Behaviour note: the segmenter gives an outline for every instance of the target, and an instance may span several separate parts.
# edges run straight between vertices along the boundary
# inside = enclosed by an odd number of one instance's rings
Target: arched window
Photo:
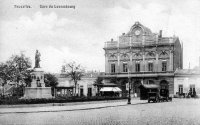
[[[162,89],[169,89],[169,84],[166,80],[162,80],[160,83],[161,90]]]

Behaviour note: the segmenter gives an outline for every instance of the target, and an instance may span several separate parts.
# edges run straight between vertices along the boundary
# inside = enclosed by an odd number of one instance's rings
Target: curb
[[[36,113],[51,112],[59,112],[72,111],[76,111],[87,110],[100,109],[113,107],[126,106],[136,105],[145,104],[149,104],[146,102],[142,102],[144,103],[140,103],[128,104],[119,105],[109,106],[103,106],[90,108],[86,108],[74,109],[58,110],[54,110],[44,111],[35,111],[21,112],[0,112],[0,114],[11,114],[26,113]]]
[[[19,108],[34,107],[40,107],[55,106],[60,106],[75,105],[90,104],[101,103],[116,102],[120,102],[128,99],[121,99],[119,100],[110,100],[96,101],[92,101],[78,102],[73,102],[59,103],[52,103],[38,104],[23,104],[19,105],[21,104],[17,105],[0,105],[0,109],[3,108]]]

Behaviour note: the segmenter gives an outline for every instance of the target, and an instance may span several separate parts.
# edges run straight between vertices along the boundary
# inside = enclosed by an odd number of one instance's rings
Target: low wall
[[[25,90],[24,97],[22,97],[28,99],[41,98],[52,98],[51,89],[51,87],[26,87]]]

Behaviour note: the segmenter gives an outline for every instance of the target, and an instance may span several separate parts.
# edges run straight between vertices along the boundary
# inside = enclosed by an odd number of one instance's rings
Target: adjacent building
[[[141,96],[140,87],[142,84],[148,85],[153,84],[158,86],[159,88],[168,89],[170,94],[174,94],[174,73],[177,68],[182,70],[183,66],[183,49],[178,37],[175,36],[171,37],[162,37],[162,30],[159,31],[159,33],[154,33],[148,28],[144,26],[138,22],[134,22],[136,23],[129,29],[131,30],[126,33],[122,33],[117,40],[110,39],[112,40],[105,42],[104,51],[105,49],[105,74],[101,77],[104,77],[104,84],[109,84],[110,81],[114,79],[117,86],[122,89],[122,95],[126,96],[127,90],[126,88],[128,80],[129,79],[131,83],[131,92],[136,94],[137,96]]]
[[[200,69],[178,69],[175,71],[174,82],[174,95],[176,95],[178,97],[182,96],[185,97],[189,96],[192,97],[196,97],[194,96],[199,95],[200,97]]]
[[[78,83],[76,87],[76,92],[78,96],[84,96],[88,97],[92,96],[96,96],[97,92],[97,88],[98,87],[94,86],[95,81],[97,78],[100,72],[93,71],[89,71],[89,72],[84,73],[84,75]],[[58,83],[59,83],[56,88],[56,96],[60,96],[69,97],[76,95],[75,92],[75,85],[73,81],[72,82],[71,78],[66,76],[67,75],[63,73],[58,76]]]

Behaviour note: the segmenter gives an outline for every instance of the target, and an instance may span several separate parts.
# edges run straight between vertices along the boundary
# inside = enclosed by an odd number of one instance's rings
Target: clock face
[[[135,33],[135,35],[138,35],[136,36],[140,35],[140,30],[136,30]]]

